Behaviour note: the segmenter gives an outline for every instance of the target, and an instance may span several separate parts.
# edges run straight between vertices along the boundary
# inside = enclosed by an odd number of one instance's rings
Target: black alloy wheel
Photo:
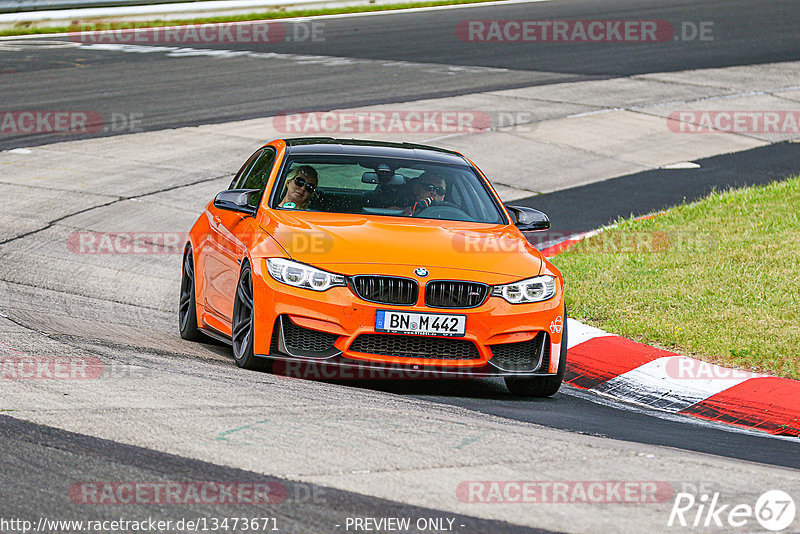
[[[198,330],[195,294],[195,276],[193,256],[191,246],[188,244],[184,253],[180,291],[179,310],[179,328],[181,337],[186,340],[195,341],[200,341],[204,339],[204,335]]]

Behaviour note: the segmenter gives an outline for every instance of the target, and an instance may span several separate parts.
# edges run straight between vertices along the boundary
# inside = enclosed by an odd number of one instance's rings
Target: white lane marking
[[[432,63],[420,63],[405,61],[383,60],[313,55],[293,54],[239,50],[192,48],[193,47],[136,45],[128,44],[95,43],[82,45],[81,50],[100,51],[114,51],[145,54],[150,53],[162,53],[169,57],[187,57],[200,56],[220,58],[227,58],[244,57],[269,60],[283,60],[296,63],[326,66],[336,66],[366,64],[377,65],[387,68],[413,68],[420,71],[450,75],[454,75],[458,73],[493,73],[508,72],[510,69],[490,67],[451,65]]]
[[[624,108],[611,107],[613,108],[607,108],[579,113],[565,116],[567,117],[564,118],[569,119],[579,118],[607,113],[611,112],[624,110]]]
[[[46,40],[30,40],[8,39],[0,40],[0,51],[19,51],[27,49],[36,50],[59,48],[72,48],[80,46],[81,43],[73,42]]]
[[[318,19],[347,18],[387,15],[396,15],[426,11],[433,11],[496,6],[531,3],[540,3],[549,2],[554,0],[500,0],[496,1],[476,3],[412,8],[356,13],[345,13],[273,19],[227,22],[223,24],[252,24],[273,22],[298,22]],[[59,37],[66,37],[77,34],[73,32],[62,32],[60,33],[40,34],[16,36],[0,37],[0,41],[11,39],[29,39]],[[104,10],[103,16],[109,17],[108,10]],[[146,15],[151,11],[142,11]]]
[[[598,385],[592,390],[631,402],[674,413],[754,377],[752,373],[739,372],[746,376],[737,377],[733,370],[700,362],[694,359],[683,356],[669,356],[656,359]],[[697,378],[683,378],[677,374],[682,364],[697,370],[699,364],[715,368],[710,371],[711,377],[701,376],[695,371]],[[729,376],[732,378],[720,378]]]
[[[615,335],[604,331],[598,328],[587,325],[568,317],[568,336],[568,349],[585,342],[598,337],[616,337]]]
[[[667,169],[671,170],[674,169],[691,169],[700,168],[701,166],[694,162],[685,161],[683,162],[679,162],[661,166],[662,169]]]

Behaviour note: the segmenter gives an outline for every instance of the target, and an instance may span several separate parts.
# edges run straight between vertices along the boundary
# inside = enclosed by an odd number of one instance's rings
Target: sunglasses
[[[433,184],[420,184],[420,187],[424,190],[430,192],[434,192],[438,195],[443,197],[446,193],[446,189],[442,187],[436,186]]]
[[[308,182],[303,177],[297,176],[292,179],[298,187],[303,188],[308,192],[313,194],[316,190],[316,186]]]

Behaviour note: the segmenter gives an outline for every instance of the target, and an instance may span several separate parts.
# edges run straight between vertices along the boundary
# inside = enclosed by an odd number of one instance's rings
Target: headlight
[[[268,258],[267,263],[268,271],[273,278],[278,281],[291,286],[320,291],[324,291],[335,286],[345,286],[345,276],[328,272],[301,263],[286,259],[280,258]]]
[[[504,298],[508,302],[513,304],[539,302],[547,300],[553,297],[556,292],[556,281],[555,277],[548,275],[544,275],[527,279],[517,282],[509,284],[494,286],[490,295]]]

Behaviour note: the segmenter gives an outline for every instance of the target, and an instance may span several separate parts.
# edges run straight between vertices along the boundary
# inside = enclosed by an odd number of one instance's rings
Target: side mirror
[[[254,215],[257,211],[257,205],[261,190],[257,189],[233,189],[220,192],[216,196],[214,200],[214,206],[220,209],[244,213],[250,215]]]
[[[522,232],[535,231],[541,231],[550,229],[551,225],[549,218],[546,214],[538,210],[529,207],[506,205],[506,207],[511,214],[515,224]]]

